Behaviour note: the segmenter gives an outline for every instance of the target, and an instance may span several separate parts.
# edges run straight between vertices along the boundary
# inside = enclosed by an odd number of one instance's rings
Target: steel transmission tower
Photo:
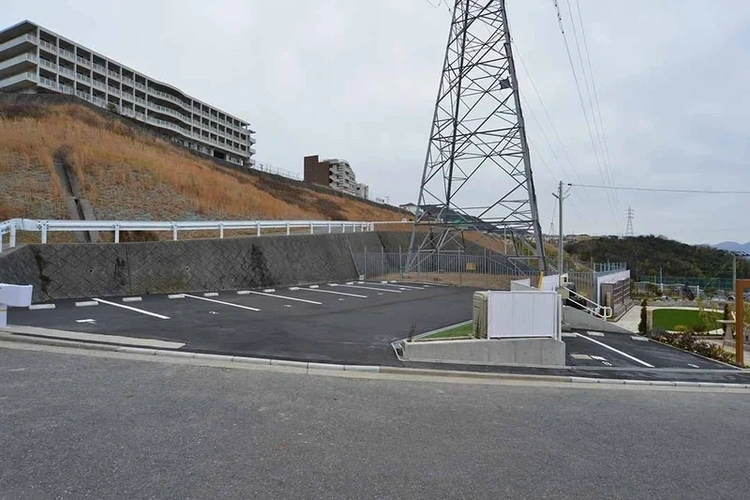
[[[414,227],[412,231],[408,268],[413,269],[420,258],[443,249],[464,248],[464,231],[472,231],[489,238],[507,235],[513,239],[516,257],[538,261],[541,270],[546,268],[543,243],[533,179],[508,26],[505,0],[455,0],[451,25],[420,188]]]
[[[634,210],[630,207],[628,207],[627,214],[627,222],[625,234],[625,237],[633,237],[634,235],[633,225],[634,215]]]

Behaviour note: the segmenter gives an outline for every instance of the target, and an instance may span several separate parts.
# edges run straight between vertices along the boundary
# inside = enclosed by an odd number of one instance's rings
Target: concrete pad
[[[205,297],[215,297],[219,296],[219,293],[217,292],[207,292],[202,295]]]
[[[56,304],[35,304],[29,306],[28,309],[33,311],[34,310],[51,310],[56,308]]]
[[[128,303],[129,302],[138,302],[142,301],[142,297],[138,296],[134,296],[136,297],[124,297],[122,298],[122,302]]]
[[[94,301],[81,301],[79,302],[75,302],[75,307],[89,307],[98,306],[100,302]]]
[[[556,366],[565,366],[565,345],[562,341],[550,338],[515,338],[511,339],[491,339],[449,340],[425,342],[404,342],[403,359],[410,361],[467,363],[472,364]]]
[[[185,298],[185,294],[169,294],[168,297],[168,299],[183,299]]]

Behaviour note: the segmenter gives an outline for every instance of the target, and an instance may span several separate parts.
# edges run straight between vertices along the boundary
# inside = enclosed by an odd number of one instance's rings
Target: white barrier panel
[[[27,307],[31,305],[33,286],[29,285],[17,285],[0,283],[0,327],[7,327],[7,309],[9,306],[16,307]]]
[[[560,282],[560,275],[551,275],[547,276],[543,276],[541,285],[539,288],[546,291],[556,291],[559,286]]]
[[[531,286],[531,282],[530,278],[525,278],[527,279],[523,279],[511,281],[510,288],[511,291],[531,291],[538,290]]]
[[[489,293],[488,302],[488,338],[496,338],[542,337],[559,339],[561,330],[561,300],[557,292],[545,291],[500,291]]]

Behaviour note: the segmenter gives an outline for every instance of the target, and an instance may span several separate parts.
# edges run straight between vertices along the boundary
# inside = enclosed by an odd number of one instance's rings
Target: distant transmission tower
[[[633,224],[634,214],[634,210],[630,207],[628,207],[627,214],[627,223],[625,235],[627,237],[633,237],[634,235]]]
[[[540,269],[545,269],[544,250],[535,191],[508,26],[505,0],[455,0],[441,79],[419,193],[417,214],[412,232],[408,267],[412,270],[417,261],[435,252],[464,248],[465,231],[478,232],[489,239],[504,235],[513,238],[515,257],[538,262]]]

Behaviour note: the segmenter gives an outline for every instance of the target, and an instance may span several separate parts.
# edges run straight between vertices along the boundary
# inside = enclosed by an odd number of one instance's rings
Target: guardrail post
[[[310,234],[314,234],[314,225],[311,221],[310,226]]]
[[[178,237],[178,230],[177,225],[173,224],[172,226],[173,232],[173,241],[177,241]]]
[[[41,226],[41,241],[42,245],[47,243],[48,229],[48,223],[44,222]]]
[[[290,223],[288,222],[286,222],[286,235],[290,235]]]
[[[331,234],[332,232],[332,224],[330,221],[328,224],[328,233]]]
[[[10,226],[10,233],[9,244],[10,248],[14,248],[16,245],[16,233],[17,229],[16,226],[16,222],[12,222]]]
[[[120,224],[115,224],[114,233],[114,243],[119,243],[120,241]]]
[[[222,239],[224,238],[224,227],[223,223],[220,223],[219,226],[219,238]]]
[[[256,220],[256,236],[261,236],[261,227],[260,222],[257,222]]]
[[[4,233],[0,232],[0,253],[2,253],[3,249],[3,247]]]

